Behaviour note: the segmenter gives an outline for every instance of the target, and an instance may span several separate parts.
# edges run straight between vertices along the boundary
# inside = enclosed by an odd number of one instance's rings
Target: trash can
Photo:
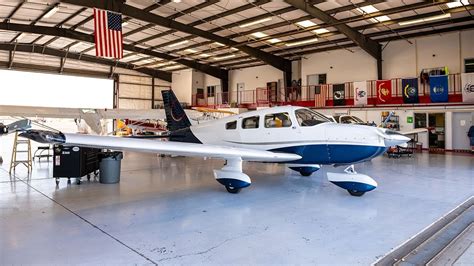
[[[123,152],[104,152],[100,154],[100,170],[99,179],[100,183],[109,184],[114,184],[120,182],[121,161],[123,158]]]

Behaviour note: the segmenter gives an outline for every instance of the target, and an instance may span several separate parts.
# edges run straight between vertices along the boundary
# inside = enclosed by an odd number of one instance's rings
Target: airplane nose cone
[[[411,140],[407,137],[397,132],[389,130],[387,130],[379,129],[383,132],[382,133],[384,140],[386,148],[387,147],[395,146],[399,145],[399,146],[404,144]]]

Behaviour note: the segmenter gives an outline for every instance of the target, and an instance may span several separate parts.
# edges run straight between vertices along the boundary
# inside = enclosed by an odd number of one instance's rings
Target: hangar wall
[[[463,59],[474,57],[474,30],[468,30],[408,39],[411,44],[405,40],[401,40],[384,43],[385,47],[382,54],[383,62],[383,79],[406,77],[417,77],[422,69],[431,67],[448,66],[450,73],[463,73]],[[372,80],[377,79],[376,61],[360,48],[354,47],[349,50],[344,49],[305,55],[301,61],[301,77],[303,86],[307,84],[307,75],[327,73],[327,83],[336,83],[349,81]],[[238,83],[245,82],[245,90],[253,90],[259,87],[266,87],[266,82],[277,81],[283,78],[283,72],[267,65],[253,67],[234,70],[229,71],[229,89],[234,92]],[[206,74],[205,80],[209,78]],[[205,87],[209,84],[205,82]]]

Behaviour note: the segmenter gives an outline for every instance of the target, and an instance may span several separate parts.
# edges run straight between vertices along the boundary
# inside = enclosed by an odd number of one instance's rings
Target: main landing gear
[[[359,197],[365,194],[365,192],[371,191],[377,187],[377,184],[375,180],[368,176],[363,174],[358,174],[355,170],[353,164],[344,170],[345,173],[327,173],[328,179],[330,182],[342,188],[347,190],[350,195]]]
[[[224,185],[229,193],[236,194],[240,192],[242,188],[250,186],[251,182],[250,177],[242,172],[242,162],[241,158],[231,158],[233,159],[228,159],[224,167],[220,170],[214,170],[214,175],[216,179],[220,184]]]

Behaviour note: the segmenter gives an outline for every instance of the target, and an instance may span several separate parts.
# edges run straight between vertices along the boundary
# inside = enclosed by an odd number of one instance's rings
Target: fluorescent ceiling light
[[[212,58],[215,60],[221,60],[235,57],[235,54],[231,54],[231,55],[216,57]]]
[[[267,18],[266,18],[254,21],[244,24],[243,24],[238,27],[242,28],[247,27],[261,23],[266,22],[272,20],[272,19],[273,18],[269,17]]]
[[[379,22],[383,22],[391,20],[391,18],[385,15],[383,16],[381,16],[373,18],[371,20],[376,23]]]
[[[198,50],[190,49],[186,49],[185,52],[190,53],[196,53],[197,51]]]
[[[22,32],[22,34],[21,32],[19,36],[18,34],[18,37],[16,39],[18,42],[20,40],[26,36],[26,33]]]
[[[173,65],[175,66],[171,66],[163,68],[162,70],[169,70],[176,69],[181,67],[181,65]]]
[[[309,20],[304,20],[306,21],[302,21],[295,23],[298,25],[305,28],[314,26],[317,24]]]
[[[269,40],[267,41],[271,43],[276,43],[281,42],[281,40],[277,38],[274,38]]]
[[[291,46],[295,46],[305,44],[316,42],[319,40],[316,38],[312,38],[314,39],[310,39],[302,41],[290,43],[287,43],[286,46],[291,47]]]
[[[223,44],[218,42],[214,42],[215,45],[220,46],[226,46]]]
[[[268,36],[268,35],[262,32],[254,32],[256,33],[252,33],[251,35],[257,38],[263,38]]]
[[[465,5],[469,5],[469,1],[467,0],[462,0],[460,1],[456,1],[450,2],[446,4],[448,8],[461,7],[459,6]]]
[[[322,34],[327,33],[330,31],[324,28],[320,28],[320,29],[313,30],[312,32],[316,33],[317,34]]]
[[[295,42],[291,42],[284,45],[288,46],[293,46],[305,44],[316,42],[318,41],[318,38],[313,38],[315,39],[304,40],[306,41]]]
[[[172,2],[177,3],[181,3],[181,0],[172,0]]]
[[[200,54],[199,57],[209,57],[212,55],[208,54],[204,53],[205,54]]]
[[[366,5],[368,6],[364,6],[356,9],[360,12],[363,13],[371,14],[370,13],[378,12],[379,11],[378,9],[371,5]]]
[[[168,45],[168,47],[175,47],[180,45],[185,44],[189,42],[188,40],[184,40],[184,41],[179,42]]]
[[[54,7],[43,16],[43,18],[48,18],[55,14],[59,9],[59,6],[57,5]]]
[[[442,19],[451,17],[451,15],[450,13],[446,13],[446,14],[439,15],[425,18],[413,20],[401,22],[397,23],[401,26],[409,25],[414,24],[425,22]]]
[[[233,47],[231,47],[230,50],[234,51],[238,51],[240,49]]]
[[[125,21],[122,23],[122,27],[123,27],[129,24],[127,21]]]

